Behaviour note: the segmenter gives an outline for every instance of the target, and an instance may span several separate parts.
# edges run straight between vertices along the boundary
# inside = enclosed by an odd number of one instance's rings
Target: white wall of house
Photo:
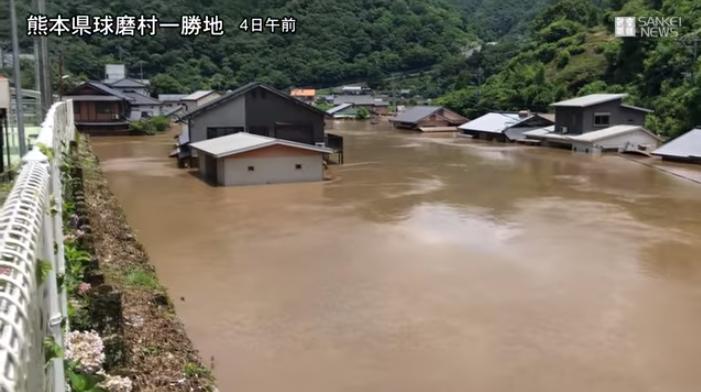
[[[218,174],[220,185],[246,185],[318,181],[323,180],[323,164],[322,153],[312,155],[287,156],[267,157],[234,157],[220,159]],[[253,167],[253,171],[249,171],[249,167]],[[301,164],[301,168],[296,167]]]
[[[582,142],[576,141],[572,143],[572,148],[575,152],[588,153],[600,153],[604,151],[617,151],[622,150],[629,146],[629,149],[639,149],[643,147],[648,151],[653,151],[659,144],[659,140],[644,131],[641,130],[620,135],[614,136],[594,142]]]
[[[131,111],[140,114],[137,116],[130,116],[133,117],[139,118],[148,117],[153,117],[161,115],[161,105],[141,105],[137,106],[132,106]]]

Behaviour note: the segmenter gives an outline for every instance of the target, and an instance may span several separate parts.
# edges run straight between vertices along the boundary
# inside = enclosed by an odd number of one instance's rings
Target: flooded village
[[[553,113],[495,112],[473,120],[437,106],[408,107],[398,114],[373,113],[372,107],[387,108],[376,98],[339,103],[328,115],[304,102],[310,92],[298,90],[299,98],[255,83],[221,95],[195,109],[178,109],[171,130],[152,136],[94,136],[89,140],[110,185],[169,293],[191,339],[203,358],[210,360],[220,390],[275,391],[295,385],[295,390],[315,391],[346,390],[462,391],[466,390],[585,391],[687,390],[701,382],[695,364],[701,361],[701,342],[693,338],[700,322],[699,298],[701,239],[701,168],[696,164],[664,161],[654,155],[663,141],[642,126],[647,109],[627,106],[623,95],[603,93],[556,103]],[[669,157],[694,143],[672,144],[658,153]],[[365,121],[346,119],[358,117],[359,106],[370,114]],[[696,152],[682,152],[681,161],[693,161]],[[343,164],[332,156],[342,148]],[[333,135],[336,147],[329,146],[326,135]]]
[[[701,378],[701,202],[701,8],[698,1],[490,0],[315,0],[293,1],[174,0],[153,2],[9,0],[0,17],[0,243],[0,392],[522,392],[698,392]]]

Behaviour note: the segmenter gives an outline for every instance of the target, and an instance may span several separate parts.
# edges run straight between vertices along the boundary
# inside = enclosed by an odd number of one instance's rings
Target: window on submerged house
[[[295,167],[296,170],[301,170],[302,168],[302,164],[296,164]]]
[[[594,116],[594,125],[597,126],[608,126],[610,123],[610,114],[608,113],[595,113]]]
[[[255,167],[253,166],[248,166],[247,170],[250,172],[253,172],[255,169]]]

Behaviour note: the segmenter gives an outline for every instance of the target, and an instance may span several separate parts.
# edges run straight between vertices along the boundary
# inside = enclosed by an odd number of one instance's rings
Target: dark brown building
[[[115,133],[128,131],[128,127],[129,97],[118,91],[107,86],[102,83],[93,81],[89,81],[84,83],[72,91],[65,98],[74,100],[74,115],[76,127],[80,131],[94,133]]]

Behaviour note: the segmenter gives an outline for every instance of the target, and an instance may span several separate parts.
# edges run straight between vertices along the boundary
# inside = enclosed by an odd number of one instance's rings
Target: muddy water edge
[[[701,323],[701,185],[617,156],[594,158],[551,149],[480,143],[448,135],[426,135],[390,130],[386,125],[346,122],[332,125],[346,140],[346,165],[332,167],[333,182],[243,187],[210,187],[190,171],[178,169],[167,156],[172,146],[172,134],[149,137],[95,138],[91,142],[111,187],[173,298],[190,337],[205,358],[213,357],[218,385],[222,391],[423,391],[430,390],[453,391],[694,391],[701,383],[701,340],[695,337]]]

